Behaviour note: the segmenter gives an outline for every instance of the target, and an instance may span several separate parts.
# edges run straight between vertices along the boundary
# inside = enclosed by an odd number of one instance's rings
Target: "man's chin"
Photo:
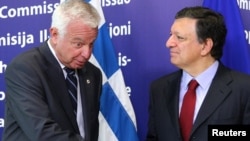
[[[84,66],[83,62],[82,64],[76,64],[76,68],[83,68]]]

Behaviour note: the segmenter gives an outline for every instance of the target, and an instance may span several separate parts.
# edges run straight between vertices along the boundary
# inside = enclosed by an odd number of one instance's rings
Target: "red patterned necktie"
[[[183,139],[183,141],[188,141],[189,139],[189,138],[193,123],[193,119],[195,106],[196,98],[196,89],[198,85],[197,81],[196,80],[192,80],[189,82],[188,89],[188,90],[184,96],[183,102],[180,115],[180,123],[181,131]]]

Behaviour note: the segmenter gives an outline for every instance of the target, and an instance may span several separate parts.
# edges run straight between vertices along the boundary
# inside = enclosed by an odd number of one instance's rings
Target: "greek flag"
[[[107,26],[105,22],[105,18],[103,13],[101,5],[100,0],[92,0],[88,1],[98,10],[102,18],[101,23],[99,26],[99,31],[98,36],[95,42],[92,56],[90,59],[90,61],[102,70],[103,80],[103,89],[101,99],[101,104],[99,116],[100,127],[99,130],[99,141],[138,141],[136,120],[134,112],[128,93],[127,93],[125,84],[121,69],[119,68],[117,58],[109,34]]]
[[[223,55],[221,59],[222,62],[227,66],[236,70],[250,74],[250,54],[249,49],[246,38],[245,37],[243,25],[241,18],[241,14],[236,0],[204,0],[203,2],[203,6],[208,7],[214,10],[219,12],[224,16],[228,32],[227,34],[226,41],[224,47]]]

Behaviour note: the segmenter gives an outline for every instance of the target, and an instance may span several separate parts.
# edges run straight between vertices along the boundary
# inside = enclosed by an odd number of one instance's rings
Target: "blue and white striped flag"
[[[128,94],[126,90],[126,87],[122,73],[122,72],[118,65],[117,59],[105,21],[105,18],[102,9],[101,5],[100,0],[84,0],[94,6],[98,11],[101,17],[101,22],[99,26],[99,31],[98,36],[94,44],[93,53],[89,61],[101,69],[103,78],[103,86],[102,90],[101,101],[100,100],[101,105],[99,115],[99,124],[100,122],[99,131],[99,136],[98,141],[139,141],[137,133],[136,117]],[[60,0],[61,3],[66,0]]]
[[[136,120],[135,115],[128,93],[127,93],[122,72],[118,65],[117,57],[111,41],[105,20],[101,5],[100,0],[90,0],[89,2],[96,8],[101,16],[101,22],[99,26],[99,31],[98,36],[95,42],[92,56],[90,59],[90,61],[102,70],[103,80],[103,89],[101,99],[101,104],[99,118],[100,125],[99,132],[99,141],[138,141]]]

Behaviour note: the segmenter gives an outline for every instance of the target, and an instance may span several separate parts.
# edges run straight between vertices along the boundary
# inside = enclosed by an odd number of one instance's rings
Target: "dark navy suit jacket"
[[[195,141],[207,141],[208,137],[208,125],[225,124],[250,124],[250,76],[239,73],[227,68],[220,63],[219,67],[215,76],[213,80],[195,121],[191,132],[191,136],[190,140]],[[146,139],[148,141],[181,141],[181,135],[179,125],[179,100],[180,82],[182,74],[182,70],[173,73],[162,77],[152,83],[150,93],[149,118],[148,127],[148,133]]]
[[[74,115],[73,110],[68,93],[62,69],[56,59],[51,52],[46,42],[39,47],[31,49],[31,50],[20,55],[13,60],[8,66],[5,74],[6,86],[7,89],[6,94],[5,117],[5,126],[3,136],[3,141],[78,141],[83,140],[80,135],[76,120]],[[81,69],[77,69],[80,85],[85,133],[85,141],[97,141],[99,128],[98,117],[100,103],[99,100],[101,93],[102,80],[101,71],[89,62]]]

